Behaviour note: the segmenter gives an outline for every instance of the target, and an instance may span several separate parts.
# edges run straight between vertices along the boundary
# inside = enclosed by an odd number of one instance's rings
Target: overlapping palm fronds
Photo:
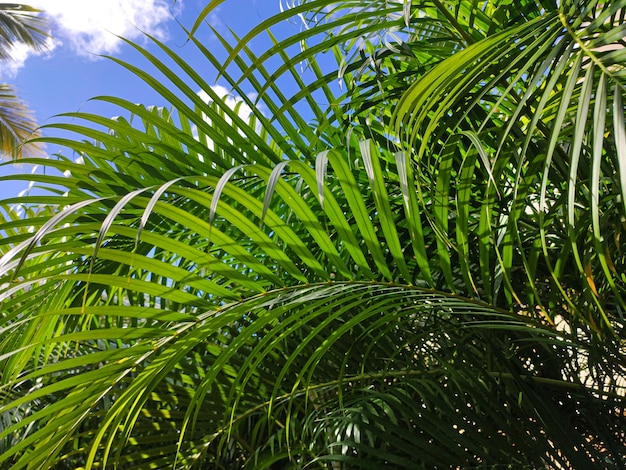
[[[214,32],[231,58],[223,63],[192,33],[190,43],[242,99],[234,110],[215,92],[207,78],[157,39],[158,54],[134,45],[146,67],[117,61],[170,101],[172,109],[144,107],[113,97],[99,98],[119,106],[128,119],[73,113],[71,122],[48,126],[77,135],[44,139],[75,151],[78,160],[60,157],[44,162],[66,176],[37,176],[51,195],[7,200],[3,204],[46,204],[51,210],[20,219],[6,214],[0,260],[2,464],[17,468],[405,468],[490,467],[621,468],[626,460],[623,341],[624,254],[620,241],[624,228],[622,2],[485,2],[340,2],[316,0],[294,4],[233,43]],[[249,48],[253,37],[268,31],[275,45],[259,55]],[[292,36],[275,36],[272,29],[287,19],[304,21]]]
[[[39,15],[40,11],[26,5],[21,4],[3,3],[0,7],[0,61],[12,61],[15,46],[24,45],[35,51],[44,51],[49,36],[46,30],[46,20]],[[24,141],[38,136],[37,124],[31,112],[26,105],[17,95],[15,87],[2,83],[0,87],[0,151],[2,155],[6,155],[16,158],[22,156],[24,149],[23,145]],[[37,156],[42,152],[37,145],[33,144],[26,147],[27,153],[31,156]]]

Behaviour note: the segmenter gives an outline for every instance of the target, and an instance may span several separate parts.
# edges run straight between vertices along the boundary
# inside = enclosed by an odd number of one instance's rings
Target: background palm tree
[[[48,37],[45,20],[39,15],[40,11],[23,4],[4,3],[0,5],[0,61],[12,61],[11,52],[16,45],[25,45],[37,52],[45,50]],[[38,136],[37,124],[31,112],[23,101],[19,99],[13,86],[8,84],[0,84],[0,152],[5,156],[20,157],[25,149],[33,156],[40,151],[37,145],[32,144],[24,148],[23,144],[25,140]]]
[[[113,97],[100,98],[121,107],[129,118],[108,119],[78,112],[66,115],[73,121],[48,127],[76,132],[77,138],[45,138],[74,150],[81,159],[28,160],[64,171],[66,176],[34,175],[51,190],[46,198],[24,197],[23,204],[36,204],[26,218],[5,218],[0,260],[2,413],[3,464],[18,468],[108,467],[141,468],[339,468],[491,467],[622,468],[626,459],[624,397],[624,223],[625,169],[623,2],[564,1],[476,2],[315,1],[297,2],[233,43],[215,33],[231,57],[223,64],[191,33],[190,41],[242,99],[232,110],[199,72],[159,41],[160,57],[133,45],[150,67],[139,68],[113,58],[169,100],[172,109],[144,107]],[[290,37],[274,37],[272,29],[286,19],[302,20],[304,28]],[[253,37],[270,33],[276,44],[259,56],[249,48]],[[239,116],[244,104],[253,109],[250,117]],[[218,2],[211,2],[191,32]]]

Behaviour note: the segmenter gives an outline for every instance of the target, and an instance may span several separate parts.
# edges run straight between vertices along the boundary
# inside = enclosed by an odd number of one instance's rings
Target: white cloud
[[[51,55],[53,50],[56,48],[57,44],[52,38],[48,38],[46,42],[46,50],[39,53],[34,52],[26,45],[20,43],[13,45],[11,52],[11,59],[0,62],[0,79],[10,78],[14,78],[22,67],[24,66],[27,59],[33,55]]]
[[[182,0],[175,3],[171,0],[29,0],[28,4],[44,11],[44,15],[49,17],[52,37],[51,49],[62,46],[71,48],[77,54],[94,58],[98,54],[109,54],[118,52],[123,42],[116,36],[134,40],[141,39],[144,32],[150,34],[161,40],[167,39],[167,23],[182,9]],[[29,54],[28,50],[21,47],[16,50],[15,61],[2,64],[0,71],[1,75],[15,74],[24,63]]]
[[[220,28],[221,30],[225,26],[223,22],[220,17],[220,12],[221,8],[219,7],[214,9],[212,13],[206,18],[206,20],[209,24],[215,28]]]
[[[217,96],[225,100],[226,105],[233,110],[237,109],[237,114],[246,122],[252,113],[251,109],[247,104],[243,103],[243,99],[232,94],[226,87],[219,85],[215,85],[210,87]],[[197,93],[198,95],[204,102],[208,103],[212,102],[212,100],[206,91],[202,90]]]
[[[79,54],[96,54],[117,52],[122,43],[116,36],[122,36],[129,39],[137,39],[144,31],[161,39],[167,38],[167,30],[164,24],[173,18],[174,9],[179,10],[182,2],[177,2],[175,7],[171,0],[35,0],[30,2],[43,9],[53,22],[53,36],[58,36],[61,41],[66,42]]]
[[[213,92],[220,98],[224,99],[225,104],[230,108],[237,111],[238,116],[244,121],[248,121],[252,113],[252,109],[245,103],[241,97],[232,94],[226,87],[219,85],[215,85],[210,87]],[[200,90],[197,94],[205,103],[209,104],[213,102],[213,100],[206,91]],[[210,149],[214,149],[213,142],[206,136],[204,136],[202,140]],[[195,138],[200,139],[197,126],[193,126],[192,131]],[[203,112],[203,117],[207,122],[211,123],[211,120]],[[226,121],[230,123],[232,119],[225,117]],[[239,134],[244,135],[240,129]],[[204,157],[200,156],[201,160]]]

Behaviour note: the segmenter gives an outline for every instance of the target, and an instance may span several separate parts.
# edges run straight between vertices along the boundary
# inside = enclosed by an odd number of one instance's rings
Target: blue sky
[[[0,81],[16,85],[20,96],[34,112],[40,124],[55,122],[54,115],[65,112],[84,111],[105,115],[115,112],[89,99],[99,95],[111,95],[125,98],[137,103],[162,105],[166,104],[148,86],[113,62],[99,55],[109,55],[131,62],[137,59],[131,48],[115,37],[116,33],[146,46],[142,31],[154,35],[185,56],[186,50],[185,41],[186,37],[178,22],[189,28],[210,0],[32,0],[23,0],[28,4],[46,11],[52,35],[48,52],[41,55],[26,54],[24,50],[15,51],[15,62],[0,64]],[[229,27],[242,35],[263,19],[279,11],[281,0],[227,0],[206,20],[226,35]],[[0,199],[14,196],[27,187],[25,182],[0,181]],[[201,28],[198,34],[205,44],[218,43],[207,28]],[[27,168],[0,167],[0,175],[27,171]],[[216,74],[215,70],[207,70],[207,81],[211,82]],[[206,70],[206,61],[200,65]],[[56,150],[47,148],[49,154]]]

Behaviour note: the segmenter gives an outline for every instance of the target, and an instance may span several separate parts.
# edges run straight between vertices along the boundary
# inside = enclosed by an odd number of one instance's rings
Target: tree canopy
[[[13,177],[35,179],[47,194],[1,200],[0,246],[0,465],[22,468],[492,468],[622,468],[626,465],[624,354],[626,175],[626,127],[624,123],[626,1],[358,1],[300,0],[261,23],[242,38],[214,34],[230,58],[224,62],[196,34],[218,1],[211,1],[190,30],[188,47],[201,54],[214,76],[189,65],[176,50],[151,37],[158,54],[130,42],[143,66],[112,58],[172,103],[168,108],[151,107],[109,96],[97,98],[119,107],[121,117],[113,119],[85,113],[67,113],[68,121],[45,126],[52,136],[35,140],[70,148],[74,158],[24,159],[63,172]],[[218,95],[212,85],[217,75],[231,86],[236,105]],[[255,52],[252,41],[267,34],[274,46]],[[288,36],[279,26],[289,20],[301,26]],[[54,136],[54,130],[70,131],[74,137]]]
[[[36,144],[32,143],[24,147],[24,141],[39,136],[37,123],[27,105],[18,97],[14,86],[3,83],[0,86],[0,148],[1,156],[8,156],[15,158],[22,156],[24,150],[31,156],[36,156],[41,151]],[[46,21],[39,15],[40,11],[23,4],[1,3],[0,8],[0,61],[12,61],[12,53],[15,47],[23,44],[36,51],[43,51],[46,47],[46,41],[49,36],[45,29]]]

